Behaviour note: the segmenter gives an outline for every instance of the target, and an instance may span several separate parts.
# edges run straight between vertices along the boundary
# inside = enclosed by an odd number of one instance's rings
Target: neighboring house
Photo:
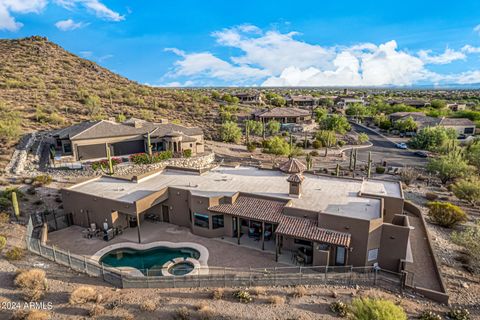
[[[344,110],[348,108],[348,106],[359,103],[360,104],[365,105],[366,103],[363,97],[359,98],[351,96],[337,96],[334,101],[335,103],[336,108],[339,109]]]
[[[143,221],[146,217],[189,228],[193,234],[211,238],[234,239],[238,244],[247,243],[275,253],[276,259],[283,254],[290,260],[294,253],[303,252],[302,263],[306,265],[323,266],[370,266],[376,263],[382,268],[399,272],[407,262],[411,262],[410,235],[411,229],[408,218],[403,211],[404,199],[401,183],[371,179],[365,180],[303,174],[306,166],[295,159],[291,159],[278,170],[265,170],[249,167],[219,167],[197,174],[190,170],[166,169],[143,178],[130,180],[103,176],[61,190],[65,212],[71,214],[75,225],[88,227],[93,223],[101,226],[106,221],[110,228],[136,228],[139,242],[143,240],[142,229]]]
[[[233,96],[238,98],[240,103],[249,104],[262,104],[263,101],[262,100],[261,94],[257,92],[246,92],[242,93],[237,93],[233,94]]]
[[[316,99],[310,95],[289,95],[285,97],[286,104],[287,106],[296,107],[315,107],[318,103],[318,99]]]
[[[454,103],[450,103],[452,104],[447,104],[447,108],[454,112],[461,111],[465,110],[466,108],[466,104]]]
[[[112,156],[124,156],[148,151],[147,136],[149,132],[153,151],[171,150],[175,153],[180,153],[187,149],[192,150],[193,155],[204,152],[204,148],[203,131],[199,128],[190,128],[175,124],[161,123],[153,123],[137,119],[131,119],[121,123],[106,120],[86,122],[81,123],[52,132],[51,135],[55,141],[54,146],[58,155],[66,160],[70,159],[74,161],[82,161],[102,158],[106,158],[106,147],[110,148]]]
[[[447,117],[438,118],[427,116],[421,112],[397,112],[389,115],[392,124],[400,120],[404,120],[410,117],[417,123],[417,130],[427,127],[442,126],[446,128],[450,128],[455,129],[459,136],[463,136],[467,137],[475,134],[475,129],[476,127],[474,122],[466,118],[445,118]]]
[[[431,104],[427,102],[422,100],[412,99],[404,99],[402,100],[389,100],[388,102],[390,105],[405,104],[405,105],[417,108],[422,108],[427,106]]]
[[[253,119],[258,121],[267,122],[271,120],[277,121],[283,124],[295,123],[299,124],[310,121],[312,117],[311,111],[306,110],[298,108],[286,107],[275,107],[277,108],[263,110],[252,113]]]

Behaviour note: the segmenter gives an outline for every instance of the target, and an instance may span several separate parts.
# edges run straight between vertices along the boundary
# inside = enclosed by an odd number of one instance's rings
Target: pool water
[[[159,275],[162,267],[165,263],[176,258],[192,258],[197,259],[200,257],[200,253],[196,250],[191,248],[178,248],[157,247],[145,250],[139,250],[127,248],[121,248],[113,250],[101,257],[100,262],[109,267],[132,267],[138,269],[144,274],[155,275]]]

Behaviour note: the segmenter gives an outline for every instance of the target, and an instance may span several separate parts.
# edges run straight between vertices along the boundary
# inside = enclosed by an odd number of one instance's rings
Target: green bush
[[[10,208],[11,207],[11,203],[10,199],[9,199],[5,197],[0,197],[0,210],[6,210]]]
[[[35,177],[34,180],[35,185],[38,186],[49,185],[52,181],[53,180],[51,176],[49,175],[39,175]]]
[[[255,143],[250,142],[250,143],[247,144],[247,149],[250,153],[251,152],[255,151],[257,147]]]
[[[384,174],[386,170],[386,168],[382,166],[376,166],[376,173],[379,174]]]
[[[0,235],[0,252],[5,248],[7,241],[6,237],[4,235]]]
[[[458,308],[454,308],[452,309],[446,313],[447,317],[452,320],[469,320],[470,318],[470,314],[468,310],[466,309]]]
[[[338,140],[338,141],[337,143],[339,147],[344,147],[342,146],[346,145],[346,142],[343,140]]]
[[[15,247],[11,249],[5,252],[5,258],[10,261],[19,260],[24,256],[24,251],[22,248],[18,247]]]
[[[442,320],[442,317],[438,314],[437,314],[432,311],[428,311],[424,310],[418,318],[421,320]]]
[[[190,149],[185,149],[187,150],[183,150],[183,157],[188,158],[190,158],[192,155],[192,150]]]
[[[464,247],[471,258],[471,260],[474,264],[475,267],[480,268],[480,220],[475,225],[466,227],[464,231],[458,232],[453,232],[451,237],[453,242]]]
[[[138,165],[150,164],[157,163],[162,161],[167,160],[173,157],[173,155],[172,151],[168,150],[169,151],[163,151],[156,153],[154,153],[151,157],[147,154],[145,153],[141,153],[135,154],[130,156],[130,161]]]
[[[96,171],[99,170],[107,170],[108,166],[109,168],[108,160],[106,159],[102,160],[101,160],[93,162],[91,165],[92,170]],[[111,158],[112,164],[114,166],[115,166],[122,162],[122,159],[117,157],[113,158]]]
[[[249,292],[244,290],[239,290],[234,293],[234,297],[238,299],[240,302],[244,303],[248,303],[253,301],[253,299]]]
[[[463,179],[459,180],[454,184],[452,186],[452,190],[456,197],[460,199],[464,200],[470,203],[471,205],[476,206],[480,201],[480,177],[473,176],[468,179]]]
[[[319,156],[319,155],[318,151],[311,151],[310,154],[312,156]]]
[[[314,149],[318,149],[322,147],[322,143],[320,141],[316,140],[314,140],[312,144],[312,146]]]
[[[428,203],[427,206],[430,209],[428,214],[433,221],[438,224],[446,228],[450,228],[459,223],[467,220],[467,216],[465,212],[459,207],[448,202],[433,201]]]
[[[357,298],[352,301],[350,308],[350,312],[352,316],[352,319],[359,320],[370,320],[374,319],[389,320],[407,320],[407,316],[403,309],[399,306],[395,305],[392,301],[382,299],[362,298]]]
[[[341,301],[335,301],[330,304],[330,311],[340,317],[346,317],[348,313],[348,305]]]
[[[8,223],[10,220],[10,216],[9,214],[5,212],[1,212],[0,215],[0,225],[2,225]]]

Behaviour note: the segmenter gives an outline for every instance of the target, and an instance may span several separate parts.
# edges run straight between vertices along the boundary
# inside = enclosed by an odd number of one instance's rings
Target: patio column
[[[241,226],[240,223],[240,219],[241,218],[237,217],[237,242],[239,246],[240,244],[240,238],[241,234],[240,230]]]
[[[262,228],[261,232],[262,232],[261,236],[262,246],[262,250],[264,250],[265,234],[265,223],[266,222],[262,221]]]
[[[136,215],[137,217],[137,231],[138,239],[138,243],[141,243],[140,225],[140,221],[138,211]]]
[[[279,237],[277,233],[275,236],[275,261],[278,262],[279,250]]]

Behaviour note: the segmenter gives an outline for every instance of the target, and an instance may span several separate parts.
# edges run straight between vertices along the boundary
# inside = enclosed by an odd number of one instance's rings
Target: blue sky
[[[343,1],[333,2],[313,1],[222,1],[62,0],[0,0],[0,38],[17,38],[32,35],[43,35],[78,55],[94,61],[132,80],[158,86],[356,86],[472,84],[480,84],[480,1],[402,1],[393,5],[383,1]]]

